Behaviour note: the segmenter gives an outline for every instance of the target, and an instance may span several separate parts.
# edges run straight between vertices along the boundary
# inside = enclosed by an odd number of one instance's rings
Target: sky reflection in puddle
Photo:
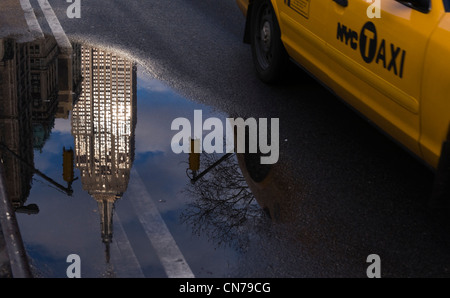
[[[170,129],[172,121],[179,116],[193,121],[194,110],[202,110],[205,118],[214,116],[224,120],[227,116],[206,106],[187,100],[147,74],[134,62],[109,52],[73,43],[74,53],[71,60],[58,55],[55,41],[48,37],[44,42],[28,45],[30,82],[33,121],[17,120],[19,130],[14,137],[20,144],[19,155],[27,157],[42,174],[31,175],[28,167],[4,150],[3,156],[10,155],[6,168],[9,174],[13,167],[23,183],[12,186],[21,189],[15,201],[21,233],[36,277],[66,277],[67,255],[78,254],[81,258],[81,277],[175,277],[179,276],[216,277],[229,276],[238,258],[245,223],[248,218],[259,219],[260,213],[242,176],[234,155],[193,186],[187,176],[188,154],[174,154],[170,146],[174,132]],[[202,154],[202,170],[220,157]],[[17,65],[27,65],[25,52],[22,62],[14,58]],[[32,127],[33,134],[23,132],[23,127]],[[10,141],[9,147],[13,152],[18,149]],[[67,73],[69,78],[67,86],[62,81]],[[28,180],[32,185],[28,195]],[[226,201],[227,195],[235,201]]]

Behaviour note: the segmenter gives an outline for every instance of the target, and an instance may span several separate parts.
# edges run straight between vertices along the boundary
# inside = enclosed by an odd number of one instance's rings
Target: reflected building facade
[[[55,115],[58,104],[58,61],[59,49],[55,39],[51,36],[45,36],[45,38],[33,42],[29,44],[29,48],[31,71],[31,95],[33,103],[32,115],[33,125],[33,147],[41,151],[54,126]]]
[[[34,165],[34,153],[33,148],[41,151],[53,128],[56,115],[60,106],[60,99],[70,98],[70,108],[81,92],[81,45],[73,43],[73,48],[63,53],[60,49],[54,37],[49,34],[42,38],[26,43],[18,43],[12,38],[0,39],[0,156],[3,161],[6,191],[11,202],[17,212],[30,212],[24,205],[30,192],[32,179],[35,172]],[[64,110],[63,117],[68,116],[69,110]]]
[[[56,118],[68,119],[70,113],[73,109],[74,104],[77,102],[81,93],[83,78],[81,72],[81,44],[73,42],[71,43],[72,49],[71,53],[61,53],[58,59],[58,74],[59,78],[58,87],[59,91],[58,98],[58,105],[56,114]]]
[[[100,215],[102,240],[106,246],[106,257],[109,262],[109,245],[113,237],[112,223],[114,204],[117,199],[121,198],[127,188],[131,169],[134,159],[134,135],[136,123],[136,64],[128,60],[111,53],[96,48],[81,46],[81,73],[83,78],[81,94],[73,109],[72,122],[72,132],[75,142],[75,166],[79,169],[83,188],[97,201]]]
[[[26,200],[30,192],[33,173],[26,164],[33,165],[33,141],[32,118],[33,101],[31,83],[31,69],[29,48],[29,44],[25,43],[20,44],[11,39],[0,39],[0,46],[2,49],[2,57],[0,57],[0,139],[1,147],[0,154],[3,162],[6,191],[14,208],[22,207]],[[22,161],[13,156],[8,150],[19,156]]]

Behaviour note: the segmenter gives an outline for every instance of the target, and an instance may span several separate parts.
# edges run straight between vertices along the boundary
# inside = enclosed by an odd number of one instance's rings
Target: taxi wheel
[[[288,55],[281,40],[281,31],[272,5],[269,0],[255,1],[252,9],[251,28],[250,33],[253,61],[258,75],[261,80],[266,83],[274,83],[280,80],[285,72],[289,61]]]

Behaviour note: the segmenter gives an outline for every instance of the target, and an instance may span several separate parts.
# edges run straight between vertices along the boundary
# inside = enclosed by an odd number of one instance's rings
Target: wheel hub
[[[261,32],[261,40],[264,47],[265,52],[266,50],[267,52],[270,47],[271,43],[271,27],[269,22],[267,21],[265,21],[262,27]]]

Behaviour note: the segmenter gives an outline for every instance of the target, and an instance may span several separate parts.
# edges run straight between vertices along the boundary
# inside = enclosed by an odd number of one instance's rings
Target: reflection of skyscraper
[[[32,127],[32,100],[30,84],[31,82],[31,73],[29,51],[28,44],[19,44],[12,40],[4,40],[0,39],[0,46],[3,50],[4,55],[0,59],[0,142],[6,146],[16,154],[20,156],[22,160],[31,165],[33,164]],[[31,181],[33,174],[25,164],[13,156],[5,150],[0,150],[0,154],[5,168],[6,190],[14,208],[21,207],[27,199],[31,186]]]
[[[136,65],[132,62],[110,53],[97,49],[83,46],[81,50],[82,75],[83,79],[81,95],[73,110],[72,123],[72,132],[75,142],[76,167],[80,170],[81,180],[84,189],[97,201],[101,218],[102,240],[106,245],[108,254],[109,244],[112,239],[112,214],[115,201],[123,195],[127,188],[130,172],[134,158],[134,132],[136,124]]]
[[[59,118],[67,119],[75,104],[79,98],[82,86],[81,63],[81,44],[76,43],[72,43],[72,49],[71,53],[61,53],[58,59],[59,90],[58,103],[58,107],[56,117]]]
[[[53,36],[47,36],[43,39],[40,39],[29,44],[30,61],[31,69],[31,94],[33,102],[33,123],[34,147],[37,149],[42,149],[54,125],[55,114],[58,104],[58,58],[59,50],[56,41]]]

